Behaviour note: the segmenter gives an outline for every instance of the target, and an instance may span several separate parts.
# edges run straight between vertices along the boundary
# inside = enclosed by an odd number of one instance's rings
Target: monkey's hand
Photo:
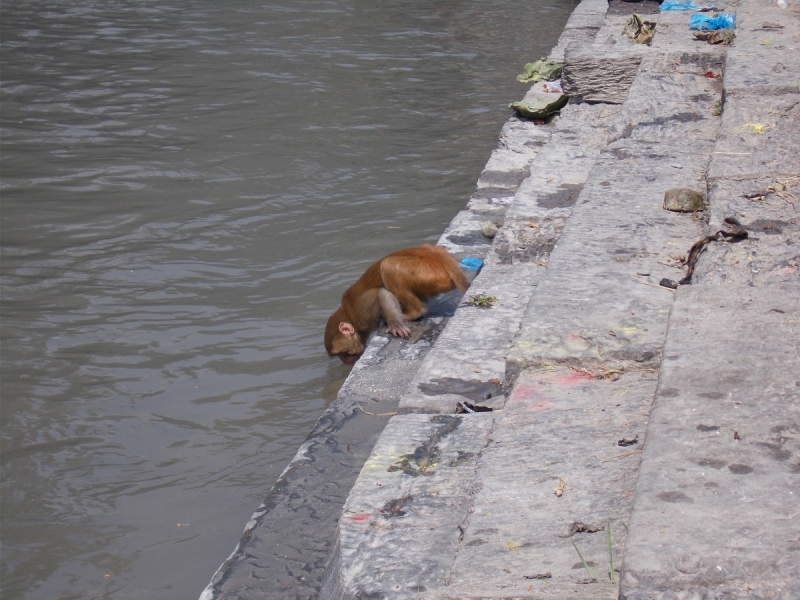
[[[403,324],[396,324],[387,326],[387,332],[396,337],[401,337],[407,340],[410,336],[410,329]]]

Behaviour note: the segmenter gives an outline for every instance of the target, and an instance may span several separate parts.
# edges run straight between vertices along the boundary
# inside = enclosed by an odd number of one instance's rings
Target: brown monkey
[[[370,266],[361,278],[343,294],[340,306],[328,320],[325,332],[324,344],[329,355],[339,357],[344,363],[353,364],[364,351],[368,335],[384,321],[388,324],[388,333],[398,337],[409,338],[410,331],[403,321],[417,319],[427,312],[424,302],[436,295],[457,288],[464,293],[469,286],[469,282],[456,260],[443,248],[427,244],[421,246],[397,251]]]

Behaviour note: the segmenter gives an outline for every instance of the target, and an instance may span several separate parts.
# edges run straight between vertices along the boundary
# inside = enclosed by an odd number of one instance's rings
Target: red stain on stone
[[[579,383],[593,378],[590,374],[580,371],[573,371],[568,373],[560,373],[555,375],[552,382],[561,385]]]
[[[369,518],[369,514],[365,514],[363,515],[359,515],[352,517],[351,518],[352,521],[360,522],[365,521]]]
[[[514,388],[509,399],[510,401],[515,402],[521,401],[528,400],[538,395],[538,391],[536,387],[523,385],[518,387]]]

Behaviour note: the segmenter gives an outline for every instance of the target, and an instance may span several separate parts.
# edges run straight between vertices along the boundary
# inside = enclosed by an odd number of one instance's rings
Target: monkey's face
[[[365,349],[364,343],[352,324],[347,322],[343,311],[340,307],[329,319],[326,327],[324,343],[326,349],[329,355],[339,357],[342,362],[346,364],[354,364],[363,353]]]

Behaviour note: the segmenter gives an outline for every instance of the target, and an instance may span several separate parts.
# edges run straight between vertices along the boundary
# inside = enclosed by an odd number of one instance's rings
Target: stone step
[[[800,149],[797,142],[800,137],[800,92],[797,74],[800,70],[800,51],[787,49],[782,43],[800,39],[800,18],[769,3],[744,1],[737,12],[737,36],[735,44],[728,50],[724,80],[725,100],[720,134],[709,170],[709,208],[707,236],[724,228],[724,218],[734,217],[749,231],[748,238],[737,243],[715,243],[707,245],[698,262],[694,282],[701,284],[763,285],[796,282],[800,271]],[[770,28],[771,23],[782,27]]]
[[[457,403],[465,401],[502,409],[504,398],[502,394],[506,355],[530,299],[544,272],[548,257],[560,234],[580,190],[604,144],[617,108],[601,106],[580,105],[565,107],[547,143],[543,145],[528,168],[530,175],[523,182],[506,211],[504,223],[495,237],[489,252],[484,255],[485,265],[472,284],[468,296],[485,295],[496,299],[496,305],[486,308],[462,305],[450,321],[404,394],[399,407],[400,412],[454,413]]]
[[[800,287],[797,283],[759,287],[697,285],[679,287],[672,312],[658,388],[648,428],[629,528],[620,597],[626,600],[680,598],[800,598],[800,351]]]
[[[464,523],[471,507],[477,458],[485,446],[494,420],[494,412],[469,415],[432,415],[412,414],[393,417],[386,427],[351,491],[339,522],[339,541],[335,562],[330,566],[321,598],[408,598],[443,585],[448,575],[461,538]]]
[[[497,413],[488,443],[478,459],[474,501],[446,586],[421,598],[616,598],[619,579],[617,570],[623,559],[627,518],[632,502],[638,462],[657,374],[652,369],[607,378],[566,368],[528,371],[521,375],[503,411]],[[581,555],[591,570],[591,576],[583,566]],[[563,493],[555,494],[563,480]],[[607,535],[613,539],[610,552]]]
[[[664,277],[680,279],[681,268],[675,258],[688,250],[701,234],[701,223],[689,214],[663,210],[664,193],[671,188],[688,188],[705,192],[705,176],[720,121],[714,114],[714,106],[720,94],[718,81],[703,76],[710,62],[719,60],[718,55],[705,53],[667,52],[645,56],[630,92],[614,122],[607,147],[600,154],[561,237],[551,255],[546,276],[536,290],[508,356],[506,380],[511,383],[526,368],[560,363],[584,366],[593,370],[658,364],[673,293],[656,285]]]

